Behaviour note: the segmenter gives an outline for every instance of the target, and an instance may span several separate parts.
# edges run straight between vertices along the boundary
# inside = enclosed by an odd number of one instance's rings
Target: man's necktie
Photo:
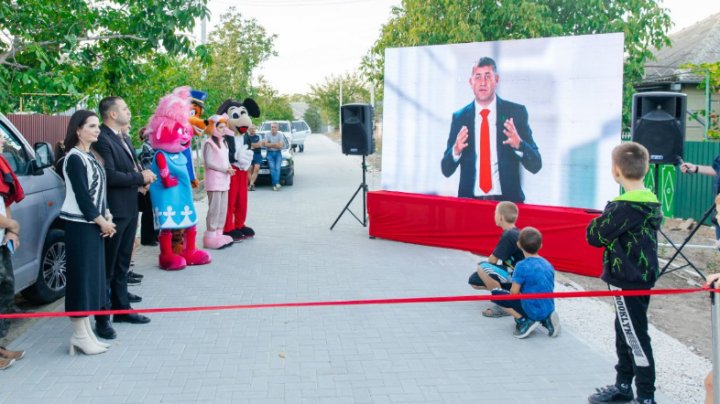
[[[491,158],[490,147],[490,134],[488,118],[490,111],[489,109],[484,109],[479,112],[482,117],[482,119],[480,130],[480,138],[478,154],[479,158],[479,187],[483,192],[488,193],[492,188]]]

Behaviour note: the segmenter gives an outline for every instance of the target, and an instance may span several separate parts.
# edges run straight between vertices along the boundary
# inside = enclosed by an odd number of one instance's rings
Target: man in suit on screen
[[[469,82],[475,97],[472,102],[453,114],[447,146],[441,164],[443,176],[450,177],[460,166],[460,178],[457,197],[518,202],[525,202],[520,180],[520,165],[533,174],[537,173],[542,167],[542,160],[537,146],[532,137],[532,132],[528,124],[528,114],[525,106],[501,99],[495,92],[499,79],[495,61],[488,57],[482,57],[473,67]]]

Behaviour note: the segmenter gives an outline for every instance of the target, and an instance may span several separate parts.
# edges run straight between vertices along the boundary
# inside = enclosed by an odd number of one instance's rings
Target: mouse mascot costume
[[[190,87],[180,87],[162,98],[148,126],[150,141],[155,153],[151,167],[152,171],[159,177],[150,188],[156,228],[160,230],[160,246],[159,267],[165,270],[181,270],[187,265],[201,265],[211,262],[211,257],[207,252],[197,249],[195,244],[197,233],[197,214],[194,206],[190,178],[187,167],[187,160],[183,153],[191,143],[193,130],[189,123],[190,113]],[[184,229],[183,249],[179,255],[172,250],[172,230]]]
[[[260,117],[260,110],[256,102],[252,98],[247,98],[241,103],[231,99],[226,100],[217,110],[217,114],[228,114],[228,128],[233,131],[233,135],[226,135],[225,139],[228,146],[230,161],[237,172],[232,176],[228,198],[228,209],[223,233],[238,241],[255,236],[254,230],[245,224],[248,205],[248,170],[251,164],[253,153],[249,148],[249,139],[246,135],[248,129],[252,124],[251,117]]]

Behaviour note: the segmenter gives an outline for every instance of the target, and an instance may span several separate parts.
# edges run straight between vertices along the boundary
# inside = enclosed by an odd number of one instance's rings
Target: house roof
[[[696,83],[702,81],[705,77],[692,74],[686,69],[680,68],[681,65],[690,63],[694,64],[709,63],[720,61],[720,13],[717,13],[677,32],[669,35],[672,44],[659,50],[652,51],[656,59],[646,62],[644,83],[653,82],[673,82]]]

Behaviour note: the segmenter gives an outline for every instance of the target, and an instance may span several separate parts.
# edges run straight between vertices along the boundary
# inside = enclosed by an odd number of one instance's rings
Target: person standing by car
[[[249,173],[249,191],[255,191],[255,183],[257,179],[262,161],[262,156],[261,152],[262,148],[262,140],[261,136],[256,133],[256,127],[253,125],[248,128],[248,135],[250,142],[250,148],[253,152],[252,164]]]
[[[127,287],[128,275],[138,220],[138,210],[137,195],[139,188],[156,180],[155,174],[150,170],[142,169],[134,154],[132,147],[120,129],[130,122],[131,114],[123,98],[111,96],[100,100],[99,109],[103,123],[100,128],[100,134],[97,141],[92,146],[103,161],[107,179],[107,199],[116,224],[117,236],[106,240],[106,275],[110,292],[110,308],[123,310],[131,309]],[[96,330],[99,337],[106,339],[114,339],[116,334],[109,321],[109,316],[96,316]],[[113,322],[126,322],[134,324],[142,324],[151,322],[147,316],[133,314],[114,315]]]
[[[280,175],[282,159],[282,155],[281,151],[284,145],[284,135],[278,131],[278,123],[271,123],[271,131],[264,140],[264,145],[267,150],[267,158],[272,181],[273,191],[277,191],[281,188],[280,181]]]
[[[60,214],[66,233],[71,237],[65,237],[67,281],[65,299],[65,311],[94,311],[102,309],[107,301],[105,267],[105,247],[104,238],[112,237],[116,231],[107,202],[106,176],[105,171],[90,150],[91,144],[97,141],[100,131],[99,119],[93,111],[77,110],[70,119],[65,140],[67,151],[63,164],[63,172],[66,179],[66,193]],[[109,345],[98,341],[91,328],[88,316],[70,318],[73,328],[73,334],[70,340],[70,354],[74,355],[76,348],[88,356],[106,352]]]
[[[23,312],[15,304],[15,294],[14,269],[12,263],[11,256],[19,246],[19,236],[20,226],[18,222],[12,219],[9,205],[13,202],[18,202],[24,198],[24,192],[9,164],[4,157],[0,154],[0,172],[4,178],[0,186],[0,238],[2,242],[0,246],[0,313],[6,314]],[[6,369],[16,361],[24,357],[25,351],[10,351],[4,347],[0,347],[0,370]],[[6,337],[9,329],[9,319],[0,319],[0,338]],[[0,153],[3,151],[4,137],[0,135]],[[5,182],[5,174],[10,174],[11,182]]]

